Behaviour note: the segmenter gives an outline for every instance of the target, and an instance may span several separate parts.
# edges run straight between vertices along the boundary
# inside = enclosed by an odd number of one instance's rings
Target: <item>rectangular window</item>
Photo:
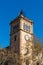
[[[14,39],[15,42],[17,40],[17,36],[15,34]]]
[[[23,25],[23,29],[29,32],[30,30],[30,26],[29,26],[24,23]]]
[[[13,27],[13,32],[14,32],[19,29],[19,24],[18,24],[14,26]]]

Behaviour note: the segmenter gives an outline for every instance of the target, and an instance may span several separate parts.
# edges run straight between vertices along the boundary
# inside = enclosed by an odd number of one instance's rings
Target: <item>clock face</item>
[[[25,35],[25,40],[28,41],[29,40],[29,36],[27,35]]]

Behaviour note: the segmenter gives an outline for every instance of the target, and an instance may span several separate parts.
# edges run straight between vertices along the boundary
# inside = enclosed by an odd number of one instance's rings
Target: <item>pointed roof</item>
[[[22,18],[27,21],[33,23],[32,20],[29,19],[24,16],[24,14],[23,10],[21,10],[19,16],[17,16],[13,21],[12,20],[10,24],[11,24],[18,19],[21,19]]]
[[[24,17],[24,13],[23,10],[21,10],[19,15],[20,17]]]

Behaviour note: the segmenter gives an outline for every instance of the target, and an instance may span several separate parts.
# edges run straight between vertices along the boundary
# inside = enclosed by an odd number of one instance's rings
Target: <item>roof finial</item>
[[[23,18],[24,14],[23,10],[22,9],[20,12],[20,16],[22,16]]]
[[[20,14],[23,14],[23,10],[22,11],[21,9]]]

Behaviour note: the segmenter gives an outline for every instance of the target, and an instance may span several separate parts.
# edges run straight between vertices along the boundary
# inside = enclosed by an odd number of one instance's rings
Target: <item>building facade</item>
[[[14,52],[19,54],[21,56],[19,57],[23,59],[23,63],[22,61],[21,65],[26,65],[26,62],[25,61],[29,61],[29,64],[32,64],[32,48],[31,48],[33,45],[32,41],[33,39],[33,23],[30,19],[29,21],[20,11],[20,15],[14,20],[10,23],[10,28],[11,26],[10,32],[11,30],[10,35],[10,42],[11,46],[10,44],[12,50],[12,48],[14,48]],[[28,42],[29,42],[29,44],[25,43]],[[30,60],[27,59],[30,58]],[[26,60],[24,60],[24,59],[25,59]]]
[[[1,51],[1,53],[3,57],[1,65],[43,65],[43,58],[42,55],[43,57],[42,52],[38,53],[38,55],[35,55],[36,52],[33,52],[34,43],[33,42],[34,35],[33,32],[33,24],[32,20],[28,19],[23,15],[22,11],[21,11],[18,17],[16,17],[12,22],[11,20],[10,27],[10,44],[9,48],[5,49],[4,48],[2,53]],[[40,57],[39,58],[39,56],[40,56]],[[34,58],[33,59],[33,57],[34,57]],[[3,61],[3,59],[4,59],[4,60]]]

